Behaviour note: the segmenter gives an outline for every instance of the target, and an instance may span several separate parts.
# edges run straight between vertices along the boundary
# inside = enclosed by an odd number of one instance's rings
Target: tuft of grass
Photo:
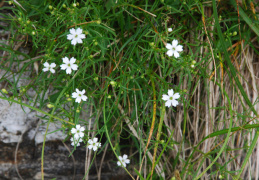
[[[44,123],[62,123],[62,131],[67,134],[66,143],[71,136],[70,130],[78,124],[85,127],[83,145],[87,148],[87,141],[93,137],[98,137],[102,145],[93,155],[87,150],[88,155],[93,158],[86,161],[84,180],[87,179],[94,159],[100,153],[106,154],[107,149],[114,154],[114,164],[123,153],[129,156],[130,164],[124,169],[132,179],[248,179],[259,179],[259,159],[258,142],[258,80],[258,19],[256,9],[258,2],[251,0],[244,1],[238,5],[237,1],[177,0],[144,1],[128,0],[123,1],[111,0],[104,1],[94,0],[76,2],[71,0],[58,1],[20,0],[7,2],[1,9],[2,30],[9,33],[6,40],[0,42],[3,53],[1,60],[1,83],[2,89],[0,99],[25,106],[42,113]],[[166,107],[162,97],[170,88],[180,94],[179,106],[175,107]],[[67,37],[71,28],[81,28],[86,37],[81,44],[73,46]],[[68,74],[59,68],[64,57],[75,57],[78,70]],[[176,39],[184,50],[178,58],[167,56],[166,45]],[[87,100],[77,104],[71,95],[77,88],[86,90]],[[57,64],[54,74],[42,71],[44,62]],[[42,152],[42,173],[44,171],[44,140]],[[29,53],[21,52],[22,47],[29,48]],[[77,147],[71,147],[75,152]],[[81,114],[88,114],[87,118]],[[172,32],[167,31],[172,27]],[[45,139],[48,131],[47,127]]]

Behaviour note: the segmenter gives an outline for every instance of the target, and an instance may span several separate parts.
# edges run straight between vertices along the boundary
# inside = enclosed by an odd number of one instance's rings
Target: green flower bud
[[[18,21],[22,21],[22,17],[21,19],[19,16]]]
[[[108,95],[107,98],[110,99],[111,99],[111,95]]]
[[[77,6],[76,3],[73,3],[72,6],[75,7]]]
[[[97,44],[98,46],[98,42],[94,42],[95,47]]]
[[[101,20],[97,20],[96,22],[97,24],[101,24]]]
[[[8,94],[8,91],[7,90],[3,88],[1,91],[6,94]]]
[[[50,5],[49,4],[49,9],[52,10],[54,8]]]
[[[236,36],[237,34],[237,32],[235,30],[233,33],[233,36]]]
[[[49,108],[53,108],[55,106],[51,104],[47,104],[48,109]]]
[[[67,101],[72,101],[72,99],[71,98],[67,98]]]
[[[61,6],[64,8],[66,8],[66,5],[64,4]]]
[[[196,64],[196,61],[194,60],[193,59],[192,64]]]
[[[98,77],[94,77],[94,81],[98,81]]]
[[[30,24],[30,20],[27,20],[26,23],[29,24]]]
[[[80,110],[78,109],[77,108],[76,113],[80,113]]]
[[[116,86],[117,83],[115,81],[111,81],[110,83],[112,86]]]
[[[32,35],[35,35],[35,31],[32,31]]]
[[[11,5],[14,3],[11,1],[8,2],[10,6]]]

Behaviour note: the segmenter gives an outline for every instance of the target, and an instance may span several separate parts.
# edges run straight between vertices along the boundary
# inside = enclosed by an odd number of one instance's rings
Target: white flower
[[[75,146],[80,146],[80,142],[82,142],[82,141],[81,137],[78,141],[78,139],[74,139],[72,136],[70,140],[71,142],[72,147],[73,146],[77,145]]]
[[[119,160],[117,163],[118,166],[121,166],[125,167],[127,166],[125,165],[130,163],[130,160],[126,158],[128,158],[128,157],[125,153],[122,158],[121,156],[117,157],[120,159]]]
[[[168,28],[168,32],[172,32],[174,30],[172,28]]]
[[[84,137],[84,135],[83,130],[84,132],[85,128],[80,126],[81,125],[76,125],[76,128],[72,128],[71,131],[71,132],[74,136],[75,140],[77,140]]]
[[[71,74],[72,70],[77,70],[78,66],[79,65],[73,64],[77,61],[76,60],[73,56],[69,61],[69,58],[65,57],[63,58],[62,59],[64,64],[60,65],[60,66],[62,70],[66,70],[67,75],[68,74]]]
[[[175,107],[178,105],[178,101],[175,99],[178,99],[180,97],[179,93],[175,93],[175,95],[173,89],[169,89],[171,90],[168,90],[168,95],[162,95],[162,98],[165,102],[166,100],[165,106],[170,107],[171,105]]]
[[[183,47],[182,45],[178,45],[178,41],[177,40],[173,40],[172,43],[172,44],[167,43],[166,47],[168,50],[166,54],[169,56],[170,56],[174,55],[176,59],[177,58],[180,56],[179,53],[179,52],[183,51]]]
[[[55,69],[56,65],[55,63],[48,64],[50,63],[46,62],[42,65],[44,65],[43,71],[46,72],[46,71],[50,71],[51,73],[55,73],[54,67]]]
[[[94,139],[89,139],[88,142],[89,145],[88,146],[89,149],[93,149],[93,151],[96,151],[98,147],[101,147],[101,143],[98,142],[98,138],[92,138]]]
[[[81,91],[80,91],[77,89],[76,88],[76,92],[72,93],[72,98],[76,98],[76,100],[75,101],[79,103],[82,101],[80,100],[86,101],[87,100],[87,96],[84,95],[85,91],[84,89]]]
[[[81,28],[77,28],[76,31],[73,27],[71,30],[70,28],[70,34],[67,35],[67,39],[69,40],[73,40],[71,42],[72,45],[76,45],[78,43],[82,43],[82,39],[86,38],[85,37],[85,34],[82,34],[82,30]]]

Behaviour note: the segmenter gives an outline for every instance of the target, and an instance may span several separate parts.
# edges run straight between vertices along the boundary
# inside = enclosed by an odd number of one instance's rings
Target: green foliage
[[[2,99],[25,106],[43,113],[45,121],[48,125],[60,121],[64,132],[79,124],[88,127],[89,119],[82,118],[81,112],[91,113],[91,118],[97,128],[88,130],[94,131],[95,136],[101,137],[102,144],[108,144],[116,158],[131,147],[126,143],[131,142],[133,149],[139,154],[130,157],[133,168],[126,170],[128,174],[136,175],[145,180],[142,170],[138,170],[142,163],[143,155],[147,158],[148,171],[155,166],[162,167],[160,174],[157,169],[147,174],[147,179],[157,179],[162,178],[162,172],[168,178],[174,178],[171,172],[181,167],[180,174],[182,178],[198,179],[210,170],[212,176],[233,176],[238,173],[238,179],[255,147],[259,134],[256,134],[247,149],[247,155],[244,163],[239,170],[231,171],[224,170],[228,163],[235,163],[233,159],[220,164],[217,160],[227,152],[232,133],[243,130],[258,128],[258,124],[248,125],[245,120],[251,111],[257,114],[240,80],[240,73],[233,64],[230,57],[237,50],[232,48],[240,39],[244,40],[245,44],[249,44],[250,39],[259,33],[257,20],[252,12],[248,12],[239,6],[240,18],[237,14],[235,1],[228,3],[224,2],[191,0],[181,1],[177,0],[143,1],[127,0],[123,1],[111,0],[64,1],[20,0],[13,8],[5,7],[6,11],[12,9],[13,14],[7,15],[3,13],[3,21],[9,23],[9,27],[1,27],[11,31],[9,45],[1,42],[1,49],[9,54],[8,60],[2,56],[1,70],[6,71],[0,82],[8,84],[8,92],[2,90]],[[209,78],[219,89],[219,93],[228,103],[224,106],[220,105],[211,107],[219,114],[223,112],[229,115],[225,119],[215,119],[219,122],[228,122],[228,126],[223,129],[218,129],[215,125],[210,135],[205,136],[198,142],[193,142],[193,135],[189,133],[192,125],[189,119],[195,109],[193,96],[200,82],[204,88],[202,94],[209,93]],[[211,73],[224,70],[240,99],[244,99],[241,104],[247,114],[238,114],[237,110],[233,109],[230,94],[225,89],[226,83],[222,87],[220,73],[211,77]],[[177,108],[165,108],[162,97],[170,88],[181,95],[180,104]],[[176,38],[184,48],[179,58],[166,56],[166,43],[171,43]],[[59,68],[64,57],[75,57],[79,68],[70,75]],[[67,36],[71,28],[81,28],[86,36],[82,44],[72,45]],[[214,143],[215,147],[220,142],[219,137],[224,136],[225,142],[220,146],[210,152],[203,152],[200,145],[210,138],[217,137]],[[77,104],[71,96],[76,88],[86,90],[87,100]],[[14,48],[14,44],[20,41],[31,48],[28,54],[21,52]],[[44,62],[56,63],[55,73],[42,72]],[[180,140],[174,141],[173,131],[177,128],[183,133]],[[18,85],[27,73],[31,81],[25,85]],[[157,150],[154,163],[145,151],[146,145],[150,154]],[[186,156],[181,150],[188,144],[190,153]],[[180,110],[184,119],[180,124],[176,123]],[[235,115],[240,116],[241,125],[234,124]],[[36,97],[32,97],[27,93],[30,88],[36,92]],[[175,128],[172,130],[163,120],[168,117],[172,117],[167,121]],[[198,102],[200,107],[205,107],[208,100]],[[35,107],[22,102],[24,98],[33,103]],[[83,140],[86,145],[88,140],[87,129]],[[204,126],[201,117],[196,123]],[[202,154],[198,161],[195,157],[196,153]],[[153,127],[153,133],[150,140],[148,138]],[[213,60],[214,68],[208,69]],[[43,144],[42,161],[44,160],[44,146]],[[206,9],[211,9],[211,14],[207,13]],[[206,159],[210,159],[210,164],[206,164]],[[168,28],[172,28],[172,32],[168,32]],[[152,128],[152,120],[156,121]],[[251,48],[257,49],[250,43]]]

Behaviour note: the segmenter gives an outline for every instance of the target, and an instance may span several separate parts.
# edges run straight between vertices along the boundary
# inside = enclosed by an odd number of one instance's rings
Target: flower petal
[[[179,46],[176,46],[175,50],[176,48],[176,51],[180,52],[183,51],[183,46],[181,45],[177,45]]]
[[[73,56],[70,60],[70,63],[73,64],[77,61],[76,60]]]
[[[63,64],[59,66],[62,68],[60,69],[65,70],[68,66],[66,64]]]
[[[76,34],[82,34],[82,29],[81,28],[77,28],[76,30]]]
[[[76,39],[72,39],[71,43],[72,45],[76,45],[77,43]]]
[[[169,49],[171,50],[168,50],[166,54],[170,57],[173,55],[173,50]]]
[[[50,69],[51,74],[52,73],[55,73],[55,70],[54,69]]]
[[[179,104],[178,101],[174,100],[172,100],[172,105],[175,107]]]
[[[162,95],[162,100],[166,100],[165,101],[169,100],[169,96],[167,95]]]
[[[77,70],[78,66],[79,65],[74,64],[72,66],[71,64],[71,68],[74,70]]]
[[[72,40],[74,37],[74,35],[72,34],[68,34],[67,37],[68,40]]]
[[[176,93],[173,95],[173,99],[176,99],[180,98],[180,94],[178,93]]]
[[[49,63],[47,62],[46,61],[43,65],[45,66],[43,67],[49,67]]]
[[[65,57],[63,58],[62,59],[65,64],[67,64],[69,63],[69,61],[68,57]]]
[[[71,74],[72,70],[71,71],[71,67],[67,67],[66,69],[66,73],[69,74]]]
[[[170,107],[171,105],[171,100],[168,100],[165,104],[166,107]]]
[[[176,50],[174,53],[175,58],[178,58],[180,56],[178,52]]]
[[[173,89],[169,89],[171,90],[168,90],[168,94],[171,98],[174,94],[174,93]]]
[[[170,50],[171,49],[174,47],[170,44],[168,42],[166,45],[166,48]]]
[[[45,72],[49,70],[48,68],[43,68],[42,70]]]
[[[172,42],[172,46],[175,47],[178,45],[178,40],[173,40]]]
[[[70,28],[70,33],[74,35],[75,33],[76,35],[76,32],[74,28],[72,28],[71,30]]]

